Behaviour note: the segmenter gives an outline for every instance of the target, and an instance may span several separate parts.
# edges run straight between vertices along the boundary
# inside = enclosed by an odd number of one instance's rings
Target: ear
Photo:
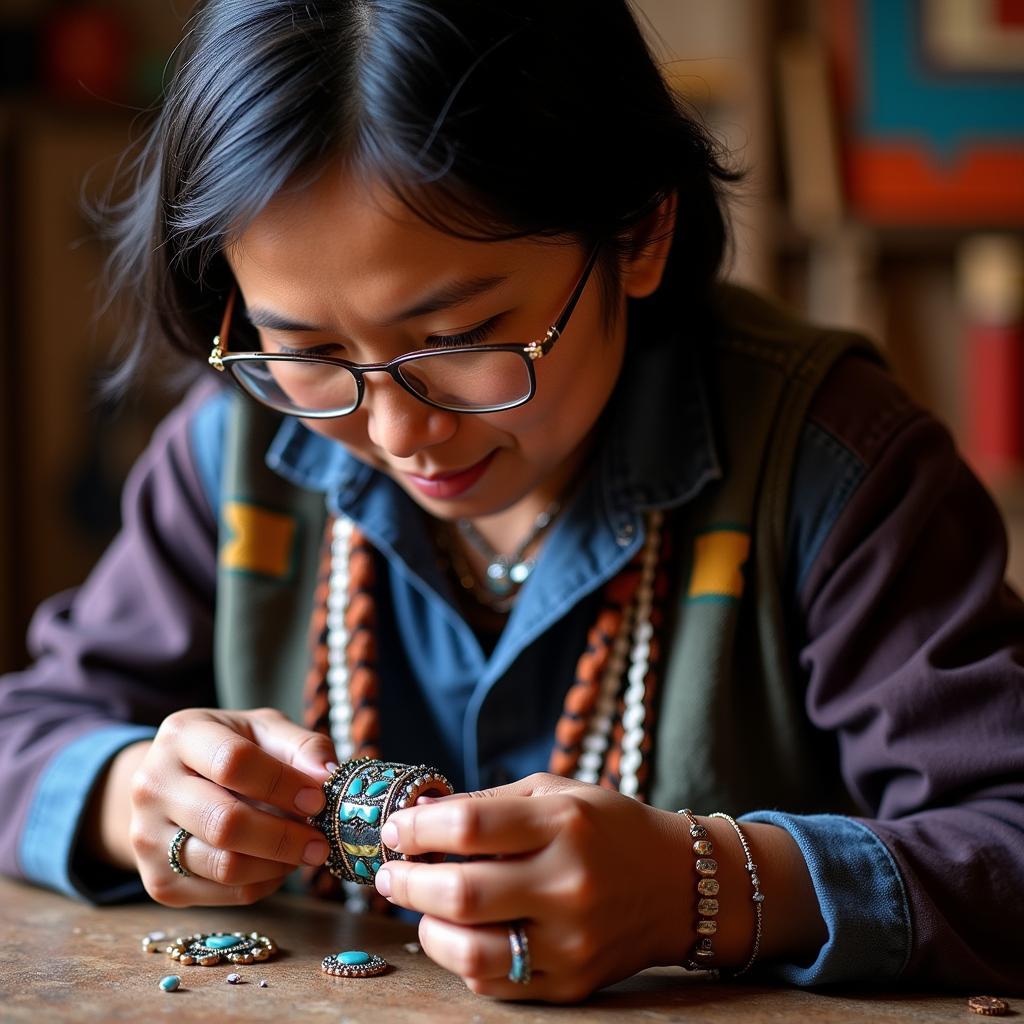
[[[631,230],[629,238],[634,254],[623,266],[621,276],[624,293],[631,298],[643,298],[649,296],[660,286],[673,238],[677,207],[677,194],[674,190],[655,210]]]

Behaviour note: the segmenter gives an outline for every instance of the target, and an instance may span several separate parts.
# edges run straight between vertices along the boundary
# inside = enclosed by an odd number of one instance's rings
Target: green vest
[[[782,575],[789,496],[795,455],[809,403],[826,373],[842,354],[854,350],[878,360],[878,353],[861,337],[807,325],[745,290],[723,285],[716,296],[723,325],[711,358],[711,404],[718,414],[720,456],[726,472],[684,507],[672,513],[679,563],[678,599],[658,699],[650,803],[672,809],[688,806],[739,813],[755,808],[779,807],[796,813],[849,810],[832,746],[807,721],[786,624]],[[235,708],[273,706],[302,722],[302,685],[309,663],[309,625],[326,510],[323,495],[288,483],[265,465],[265,452],[281,421],[276,415],[240,395],[231,403],[221,495],[221,542],[215,630],[215,667],[220,703]]]

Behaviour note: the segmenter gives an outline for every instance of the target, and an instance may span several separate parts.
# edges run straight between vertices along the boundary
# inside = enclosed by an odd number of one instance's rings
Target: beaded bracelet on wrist
[[[708,817],[726,820],[736,833],[742,846],[746,861],[744,866],[749,875],[753,891],[751,899],[754,905],[755,917],[755,926],[752,950],[749,957],[742,967],[728,973],[731,979],[748,972],[756,960],[760,950],[763,920],[762,906],[764,899],[760,886],[760,881],[747,839],[734,818],[724,812],[714,812]]]
[[[697,939],[684,966],[688,970],[714,970],[712,963],[715,955],[713,939],[717,931],[718,898],[719,884],[715,877],[719,863],[711,856],[714,851],[707,829],[697,822],[689,808],[678,811],[688,822],[693,851],[697,858],[695,868],[698,878],[696,889],[698,894],[697,908],[698,920],[696,925]]]

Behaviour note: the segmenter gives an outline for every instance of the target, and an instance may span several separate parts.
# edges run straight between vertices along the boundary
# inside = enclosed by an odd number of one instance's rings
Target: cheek
[[[610,340],[597,345],[600,355],[597,359],[568,353],[573,356],[546,367],[538,366],[536,396],[529,404],[502,417],[491,417],[492,421],[516,437],[523,448],[543,447],[560,456],[581,442],[592,429],[606,406],[619,374],[625,344]],[[592,352],[594,347],[587,345],[587,351]]]
[[[364,452],[372,447],[367,434],[365,415],[360,411],[350,416],[327,420],[315,420],[305,419],[301,422],[311,431],[338,443],[355,452]]]

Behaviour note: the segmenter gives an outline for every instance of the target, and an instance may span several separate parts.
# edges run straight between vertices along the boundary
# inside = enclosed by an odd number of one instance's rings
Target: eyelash
[[[451,335],[438,335],[428,338],[430,348],[456,348],[465,347],[481,343],[491,336],[501,316],[495,316],[474,328],[468,331]],[[281,354],[310,356],[317,355],[329,355],[336,346],[328,344],[303,348],[295,348],[279,343],[277,349]]]
[[[471,330],[459,334],[432,336],[429,340],[431,347],[444,348],[452,348],[463,347],[481,343],[491,336],[500,317],[493,317]]]

